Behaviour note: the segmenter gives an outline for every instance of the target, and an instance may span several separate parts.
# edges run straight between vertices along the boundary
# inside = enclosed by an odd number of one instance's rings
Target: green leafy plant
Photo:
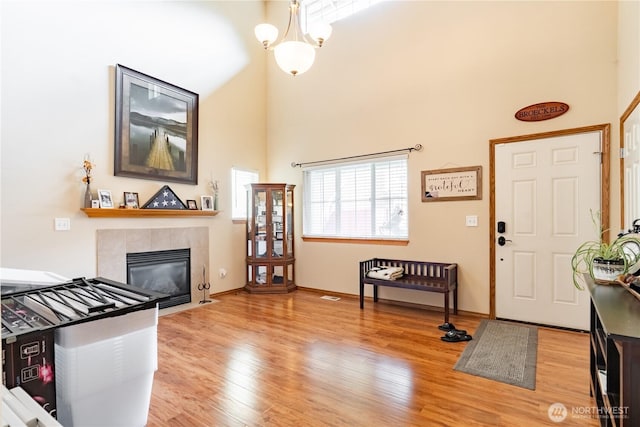
[[[628,272],[630,268],[640,261],[640,240],[637,235],[629,234],[618,235],[611,243],[606,242],[602,240],[603,232],[599,220],[600,216],[591,212],[593,222],[601,231],[600,235],[601,239],[597,241],[587,241],[581,244],[576,250],[572,258],[571,263],[573,274],[573,282],[575,287],[580,290],[584,289],[580,284],[583,274],[588,273],[595,281],[594,270],[594,262],[601,261],[609,261],[623,266],[623,274]]]

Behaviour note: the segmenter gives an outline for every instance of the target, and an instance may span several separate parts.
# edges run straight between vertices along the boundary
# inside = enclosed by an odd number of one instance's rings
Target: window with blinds
[[[330,24],[354,14],[384,0],[304,0],[301,4],[301,18],[303,28],[307,28],[317,22],[322,22]]]
[[[305,237],[363,238],[370,239],[408,239],[407,155],[381,158],[361,162],[333,164],[311,168],[304,171],[303,180],[303,233]]]

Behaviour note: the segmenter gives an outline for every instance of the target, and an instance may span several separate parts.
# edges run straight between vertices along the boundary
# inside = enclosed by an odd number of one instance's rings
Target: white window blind
[[[232,195],[232,219],[247,219],[247,202],[248,184],[254,183],[258,183],[259,176],[257,172],[235,168],[232,168],[232,186],[233,190]]]
[[[400,239],[408,238],[407,167],[407,155],[381,158],[355,163],[342,163],[316,167],[305,170],[303,177],[303,234],[308,237],[337,237],[341,238]]]
[[[384,0],[304,0],[301,4],[302,19],[303,27],[304,28],[317,22],[324,22],[329,24],[354,14]]]

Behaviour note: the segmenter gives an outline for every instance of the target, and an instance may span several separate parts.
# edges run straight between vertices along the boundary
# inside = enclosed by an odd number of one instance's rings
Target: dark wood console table
[[[619,427],[640,426],[640,301],[620,285],[598,285],[587,279],[587,286],[591,294],[591,318],[590,335],[591,347],[590,362],[591,392],[597,402],[598,414],[591,414],[599,417],[601,426],[615,426]]]

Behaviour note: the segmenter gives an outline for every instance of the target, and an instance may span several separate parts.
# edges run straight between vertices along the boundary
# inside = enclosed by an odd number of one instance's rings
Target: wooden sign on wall
[[[564,114],[569,110],[569,105],[561,102],[546,102],[531,105],[518,110],[515,114],[516,119],[529,122],[546,120],[554,118]]]
[[[421,171],[421,178],[422,202],[448,201],[457,200],[482,200],[482,166],[473,166],[471,167],[466,167]]]

